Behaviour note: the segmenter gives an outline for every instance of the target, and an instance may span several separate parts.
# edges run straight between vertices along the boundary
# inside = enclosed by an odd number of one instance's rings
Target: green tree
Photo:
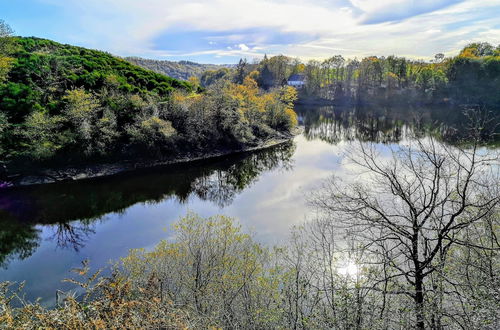
[[[10,69],[13,63],[13,58],[9,57],[12,51],[12,45],[13,45],[11,36],[13,32],[9,25],[2,20],[0,20],[0,83],[5,80]]]
[[[24,129],[23,129],[22,134],[26,139],[28,148],[27,155],[37,160],[45,160],[55,155],[56,151],[63,147],[62,142],[60,139],[59,130],[62,122],[62,118],[58,116],[51,116],[45,112],[39,111],[35,111],[26,120]]]
[[[97,116],[97,111],[101,106],[99,100],[93,95],[82,89],[68,90],[63,99],[65,103],[65,114],[73,128],[73,131],[75,135],[75,143],[82,144],[84,151],[88,154],[95,152],[92,138],[93,139],[95,127],[95,120]]]
[[[199,315],[205,316],[209,325],[230,328],[244,328],[251,324],[264,329],[272,311],[264,309],[267,297],[272,294],[269,290],[277,290],[276,286],[263,279],[264,273],[263,265],[267,257],[267,251],[253,241],[251,236],[241,232],[241,227],[230,218],[222,216],[216,216],[205,219],[195,214],[189,214],[173,226],[175,237],[175,242],[162,241],[153,251],[135,250],[127,257],[122,260],[121,266],[126,277],[131,280],[136,289],[154,286],[163,297],[169,297],[175,305],[189,306]]]
[[[248,73],[248,64],[246,59],[240,59],[238,65],[237,63],[235,75],[234,82],[238,84],[242,84],[244,80]]]

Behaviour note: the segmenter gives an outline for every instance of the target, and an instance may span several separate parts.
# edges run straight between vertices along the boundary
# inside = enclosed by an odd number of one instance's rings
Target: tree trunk
[[[417,329],[421,330],[425,329],[424,316],[424,306],[423,283],[423,278],[421,270],[417,269],[415,277],[415,294],[414,298],[415,304],[416,328]]]

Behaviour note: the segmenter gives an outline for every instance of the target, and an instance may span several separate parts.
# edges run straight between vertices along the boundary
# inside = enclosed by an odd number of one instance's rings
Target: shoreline
[[[100,163],[82,166],[70,166],[62,168],[51,168],[41,169],[29,174],[14,174],[8,177],[3,187],[0,181],[0,190],[8,190],[22,187],[55,183],[60,182],[68,182],[106,177],[112,176],[129,172],[171,165],[195,162],[196,161],[207,160],[235,154],[263,150],[283,144],[291,140],[303,132],[303,127],[297,126],[290,133],[285,136],[272,138],[265,141],[256,146],[238,149],[215,151],[203,154],[184,154],[169,159],[157,160],[151,159],[127,160],[110,163]]]

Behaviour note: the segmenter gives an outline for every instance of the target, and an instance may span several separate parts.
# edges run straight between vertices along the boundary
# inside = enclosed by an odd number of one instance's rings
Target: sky
[[[339,54],[349,58],[369,56],[396,55],[420,59],[430,59],[437,53],[443,53],[448,56],[454,55],[469,42],[485,41],[496,45],[500,44],[500,0],[253,0],[8,0],[0,0],[0,18],[12,27],[16,35],[42,37],[65,43],[107,51],[118,56],[138,56],[148,58],[174,60],[189,60],[204,63],[236,63],[240,58],[255,59],[268,55],[286,54],[306,61],[312,59],[320,60]]]

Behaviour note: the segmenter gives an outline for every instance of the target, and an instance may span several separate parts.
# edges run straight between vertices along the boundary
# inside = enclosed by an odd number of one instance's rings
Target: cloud
[[[242,51],[246,51],[250,50],[250,48],[244,44],[239,44],[238,46]]]
[[[237,57],[259,57],[266,53],[272,55],[281,53],[306,59],[328,57],[338,53],[350,57],[358,56],[395,54],[421,58],[430,58],[437,52],[452,54],[468,42],[479,39],[499,44],[499,28],[500,6],[498,0],[318,0],[207,0],[201,1],[179,0],[29,0],[59,8],[62,13],[52,19],[56,26],[61,17],[72,23],[58,28],[59,40],[89,47],[103,49],[122,56],[135,55],[160,58],[167,57],[197,59],[237,61]],[[43,31],[42,25],[35,32]]]
[[[352,5],[363,12],[361,21],[366,24],[373,24],[404,19],[426,13],[432,12],[465,1],[463,0],[420,0],[416,1],[398,0],[379,0],[375,1],[371,0],[351,0]]]

